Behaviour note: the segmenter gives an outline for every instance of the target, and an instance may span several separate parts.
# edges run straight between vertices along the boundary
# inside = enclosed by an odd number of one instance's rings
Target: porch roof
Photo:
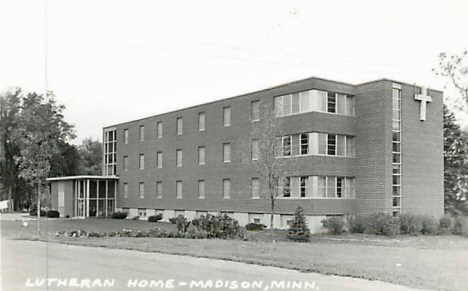
[[[73,176],[59,177],[47,178],[47,181],[51,182],[56,181],[75,180],[117,180],[120,178],[117,176],[101,176],[85,175],[81,175],[79,176]]]

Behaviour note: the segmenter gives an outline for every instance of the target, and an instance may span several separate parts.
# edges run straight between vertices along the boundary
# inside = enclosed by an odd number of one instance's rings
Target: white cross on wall
[[[420,119],[421,121],[425,121],[426,119],[426,108],[427,102],[432,102],[432,98],[431,97],[427,95],[427,88],[423,87],[422,86],[421,93],[422,94],[415,94],[415,97],[414,97],[416,101],[420,101]]]

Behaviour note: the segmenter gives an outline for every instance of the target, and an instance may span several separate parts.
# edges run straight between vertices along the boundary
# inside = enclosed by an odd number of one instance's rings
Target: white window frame
[[[160,122],[157,122],[157,137],[158,139],[163,137],[163,125],[162,121],[158,121]]]
[[[162,181],[157,181],[156,184],[156,198],[162,198]]]
[[[198,123],[199,129],[200,132],[205,131],[205,112],[200,112],[199,115]]]
[[[183,133],[183,119],[182,117],[178,117],[176,120],[176,134],[178,135],[182,135]]]
[[[231,107],[229,106],[223,108],[223,123],[224,127],[228,127],[231,126]]]
[[[177,149],[176,152],[176,166],[178,167],[182,167],[183,165],[183,153],[182,149]]]
[[[201,199],[205,199],[205,180],[199,180],[198,183],[198,198]]]
[[[129,183],[123,183],[123,194],[124,198],[128,198],[129,191],[128,184]]]
[[[199,147],[198,148],[198,164],[201,165],[205,165],[206,153],[205,146],[201,146]]]
[[[222,189],[223,195],[223,199],[230,199],[231,197],[230,193],[231,191],[231,180],[229,179],[223,179]]]
[[[145,183],[143,182],[139,182],[139,198],[144,198],[145,194]]]
[[[231,161],[231,143],[223,143],[223,162],[226,163],[230,163]]]
[[[128,129],[124,129],[124,144],[128,144],[129,142],[129,133]]]
[[[260,100],[255,100],[251,102],[251,121],[254,122],[259,121],[260,119]]]
[[[162,151],[158,151],[157,153],[157,157],[156,161],[157,165],[157,169],[158,167],[159,169],[163,167],[163,155]]]
[[[139,130],[139,140],[141,141],[145,141],[145,127],[144,125],[140,125]]]
[[[176,198],[178,199],[182,199],[183,195],[183,184],[181,180],[177,180],[179,181],[176,181]]]
[[[140,154],[139,157],[139,170],[144,170],[145,168],[145,156],[144,154]]]
[[[251,178],[251,198],[254,199],[260,199],[260,179],[258,178]]]

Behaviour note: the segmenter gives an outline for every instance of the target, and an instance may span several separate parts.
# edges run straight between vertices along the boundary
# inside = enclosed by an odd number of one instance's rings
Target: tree
[[[64,117],[62,113],[65,108],[63,105],[57,105],[51,93],[46,97],[35,93],[30,93],[22,100],[16,137],[20,148],[20,154],[16,159],[19,169],[19,176],[25,180],[33,187],[37,187],[38,215],[39,215],[42,190],[46,183],[46,179],[49,175],[51,168],[51,162],[54,156],[60,152],[60,144],[65,143],[70,139],[74,138],[73,126],[64,121]],[[40,234],[39,216],[38,217],[38,233]]]
[[[49,176],[54,177],[73,176],[82,174],[80,167],[81,163],[81,159],[80,154],[76,146],[66,142],[60,141],[58,143],[58,152],[54,154],[51,163],[51,168]]]
[[[439,68],[434,70],[437,74],[442,76],[448,78],[452,85],[459,91],[462,103],[458,105],[465,107],[468,106],[468,50],[466,50],[459,55],[443,53],[439,54]]]
[[[298,242],[309,242],[310,240],[310,232],[305,218],[304,211],[302,207],[298,206],[295,212],[293,221],[288,231],[288,239]]]
[[[78,148],[78,152],[81,159],[81,166],[80,170],[81,174],[88,175],[101,175],[102,169],[102,144],[99,140],[95,139],[94,141],[92,137],[88,137],[83,140],[81,145]]]
[[[273,226],[275,211],[275,203],[278,197],[283,196],[283,189],[279,189],[283,181],[292,174],[291,168],[286,163],[286,159],[278,158],[278,154],[283,150],[282,144],[278,141],[282,135],[281,130],[281,119],[274,116],[273,113],[265,113],[262,119],[254,124],[248,141],[244,143],[244,149],[243,153],[250,153],[243,158],[246,165],[257,174],[262,185],[267,185],[267,193],[260,191],[261,198],[269,199],[270,205],[270,237],[273,242]]]
[[[15,196],[16,191],[19,184],[18,173],[18,168],[15,162],[15,157],[19,155],[20,150],[14,138],[13,134],[18,126],[18,118],[20,109],[21,89],[17,88],[7,92],[0,97],[0,155],[1,159],[0,168],[0,187],[1,195],[0,200],[10,200],[18,201]]]
[[[468,204],[467,200],[468,196],[468,136],[460,130],[460,126],[456,123],[454,115],[444,105],[444,208],[446,213],[457,215],[461,214],[468,215]]]

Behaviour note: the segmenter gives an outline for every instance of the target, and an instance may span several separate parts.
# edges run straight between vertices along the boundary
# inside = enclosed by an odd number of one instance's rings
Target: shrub
[[[465,237],[468,236],[468,217],[462,216],[457,216],[454,222],[453,230],[453,234],[465,236]]]
[[[444,234],[442,235],[451,234],[452,230],[452,226],[453,222],[451,217],[449,215],[445,215],[439,219],[439,234]]]
[[[431,216],[424,216],[422,219],[422,226],[421,233],[424,235],[433,235],[437,234],[438,227],[438,223],[437,219]]]
[[[58,218],[60,217],[60,213],[58,211],[54,210],[49,210],[46,215],[48,216],[46,217],[53,218]]]
[[[423,227],[423,220],[421,216],[416,215],[409,213],[403,213],[405,214],[400,214],[398,218],[400,234],[407,235],[405,234],[412,235],[418,235],[420,234]]]
[[[112,219],[125,219],[127,216],[127,212],[116,212],[112,213]]]
[[[336,235],[343,233],[344,223],[342,217],[331,217],[321,221],[322,224],[324,228],[328,229],[329,232]]]
[[[179,233],[186,233],[189,226],[191,222],[182,215],[179,215],[179,216],[172,218],[169,219],[169,221],[173,224],[175,224]]]
[[[307,225],[304,214],[304,211],[301,206],[297,207],[295,212],[293,222],[290,226],[288,233],[287,238],[293,241],[300,242],[309,242],[310,240],[310,232]]]
[[[380,235],[387,235],[391,236],[399,234],[399,226],[398,219],[389,214],[385,213],[376,213],[370,215],[366,217],[366,226],[365,233],[369,234]]]
[[[163,216],[162,214],[156,214],[158,215],[153,215],[148,217],[148,221],[151,222],[157,222],[161,220],[162,220]]]
[[[37,208],[33,209],[30,212],[30,216],[37,216]],[[47,214],[48,213],[44,210],[41,210],[40,213],[41,218],[42,216],[46,216]]]
[[[193,220],[193,224],[199,232],[205,233],[207,238],[219,238],[224,239],[229,238],[242,237],[242,233],[238,221],[232,218],[226,214],[220,214],[216,215],[206,214],[207,215],[202,215],[198,218]]]
[[[365,216],[361,216],[357,215],[357,216],[350,217],[348,218],[349,230],[352,233],[364,233],[366,229],[367,218]]]
[[[250,231],[257,231],[265,229],[267,226],[265,224],[257,223],[251,222],[253,223],[247,223],[249,224],[245,225],[245,228]]]

